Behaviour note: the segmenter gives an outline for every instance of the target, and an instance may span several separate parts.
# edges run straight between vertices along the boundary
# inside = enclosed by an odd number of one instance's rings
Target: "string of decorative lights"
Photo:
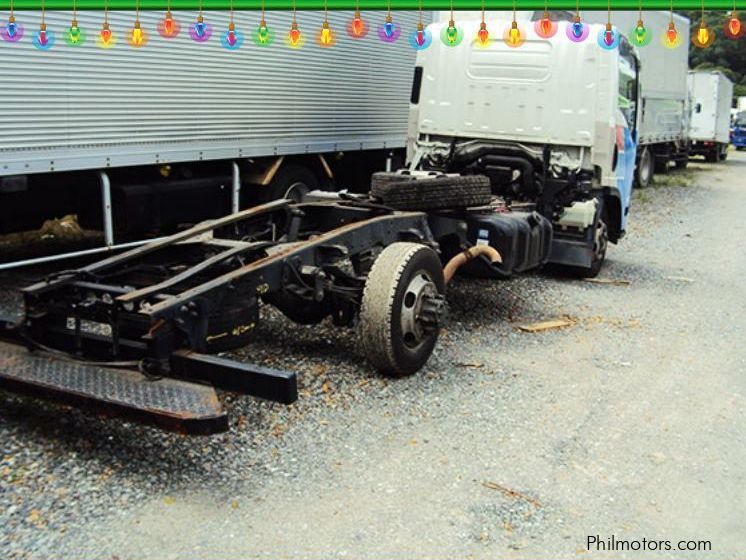
[[[24,37],[24,28],[16,19],[17,0],[9,0],[9,16],[6,25],[0,25],[0,38],[9,43],[19,42]],[[455,23],[455,0],[448,0],[450,15],[447,25],[441,26],[440,37],[444,46],[455,47],[461,43],[464,36],[463,29]],[[598,34],[597,43],[602,49],[612,50],[618,47],[622,34],[612,25],[611,0],[606,0],[607,22]],[[705,18],[705,0],[699,0],[700,22],[692,34],[691,43],[698,48],[708,48],[716,39],[716,32],[707,26]],[[238,50],[242,45],[245,37],[236,27],[234,19],[234,0],[229,0],[229,21],[227,30],[219,36],[221,45],[229,50]],[[87,0],[72,0],[72,21],[62,36],[69,47],[79,47],[85,43],[86,34],[79,24],[77,14],[79,3]],[[418,0],[418,24],[409,36],[409,43],[416,51],[428,48],[432,42],[431,30],[422,23],[423,0]],[[31,41],[36,48],[43,51],[51,49],[55,43],[55,34],[46,25],[46,2],[41,0],[41,22],[39,30],[32,35]],[[643,0],[637,0],[638,22],[628,35],[629,42],[638,47],[644,47],[652,41],[653,34],[643,23]],[[727,39],[736,40],[746,35],[746,28],[738,17],[737,0],[732,0],[732,7],[723,23],[723,30]],[[515,49],[524,43],[527,36],[516,17],[516,0],[511,1],[513,16],[510,26],[504,30],[503,39],[506,45]],[[551,38],[558,32],[559,24],[551,19],[548,0],[543,1],[543,16],[532,24],[535,35],[542,38]],[[575,17],[566,27],[566,35],[573,43],[587,40],[590,27],[582,21],[580,13],[580,0],[575,1]],[[189,28],[189,36],[199,44],[210,40],[213,28],[203,18],[203,0],[199,0],[197,21]],[[390,0],[386,0],[386,19],[378,29],[378,36],[383,42],[393,43],[400,37],[401,29],[393,20]],[[109,0],[103,0],[104,21],[95,43],[100,49],[111,49],[116,43],[116,36],[112,31],[108,20]],[[167,0],[165,17],[156,24],[159,34],[167,40],[178,36],[180,28],[171,11],[171,0]],[[355,0],[354,14],[346,29],[352,39],[361,39],[367,35],[368,27],[360,13],[360,0]],[[316,40],[320,46],[326,48],[335,44],[337,38],[328,20],[328,0],[323,0],[324,19]],[[673,17],[673,0],[669,4],[670,17],[667,29],[660,34],[662,44],[668,48],[677,48],[682,42]],[[140,0],[135,0],[136,17],[127,42],[136,49],[146,45],[148,37],[139,20]],[[260,47],[272,44],[273,36],[265,20],[265,0],[261,0],[261,17],[253,42]],[[292,23],[286,42],[289,47],[297,48],[303,45],[304,40],[297,23],[297,0],[292,0]],[[473,43],[488,48],[491,43],[485,12],[485,0],[480,0],[481,18]]]

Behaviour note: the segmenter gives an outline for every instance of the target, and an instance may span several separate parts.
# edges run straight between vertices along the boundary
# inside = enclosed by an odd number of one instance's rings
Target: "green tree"
[[[736,40],[730,39],[726,36],[723,25],[730,18],[730,12],[705,12],[704,17],[705,24],[716,34],[716,39],[710,47],[702,49],[696,47],[690,43],[689,66],[693,69],[707,69],[720,70],[730,78],[736,85],[734,89],[734,96],[746,95],[746,36]],[[695,33],[702,20],[702,13],[698,11],[688,11],[680,13],[692,21],[692,33]],[[742,23],[746,28],[746,17],[742,16]]]

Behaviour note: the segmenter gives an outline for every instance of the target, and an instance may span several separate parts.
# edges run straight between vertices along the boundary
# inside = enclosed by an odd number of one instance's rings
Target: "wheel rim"
[[[404,293],[402,300],[400,320],[402,339],[405,346],[410,349],[414,350],[422,344],[437,331],[444,311],[445,300],[438,290],[436,285],[428,272],[419,270],[412,278]]]
[[[284,194],[283,198],[291,200],[295,202],[302,202],[305,196],[308,191],[308,186],[304,183],[299,181],[290,185]]]

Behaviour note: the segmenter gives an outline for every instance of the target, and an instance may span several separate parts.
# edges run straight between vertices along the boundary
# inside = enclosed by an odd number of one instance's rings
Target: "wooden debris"
[[[624,279],[602,278],[585,278],[583,281],[598,284],[620,286],[629,286],[631,283],[631,281]]]
[[[484,364],[479,362],[462,362],[455,365],[458,367],[473,368],[478,369],[484,367]]]
[[[695,280],[690,278],[678,276],[667,276],[666,279],[672,281],[689,283],[693,283]]]
[[[496,490],[511,498],[528,502],[538,508],[543,507],[542,504],[535,499],[520,492],[513,490],[494,482],[489,481],[485,481],[481,484],[487,488],[492,490]]]
[[[520,325],[517,327],[522,331],[532,333],[541,332],[547,330],[563,328],[574,325],[575,321],[568,318],[561,318],[550,320],[537,322],[528,324]]]

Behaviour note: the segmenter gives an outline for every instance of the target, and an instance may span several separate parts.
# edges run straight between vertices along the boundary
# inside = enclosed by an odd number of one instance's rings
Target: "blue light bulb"
[[[387,21],[384,25],[384,31],[387,36],[390,37],[393,35],[394,30],[394,26],[393,22]]]
[[[574,22],[572,26],[572,30],[575,37],[579,38],[582,36],[583,32],[583,26],[582,22]]]
[[[8,36],[11,38],[15,37],[17,33],[17,24],[13,22],[10,22],[6,28]]]
[[[204,35],[205,29],[205,25],[203,22],[200,22],[196,23],[195,28],[196,32],[199,37],[203,37]]]

